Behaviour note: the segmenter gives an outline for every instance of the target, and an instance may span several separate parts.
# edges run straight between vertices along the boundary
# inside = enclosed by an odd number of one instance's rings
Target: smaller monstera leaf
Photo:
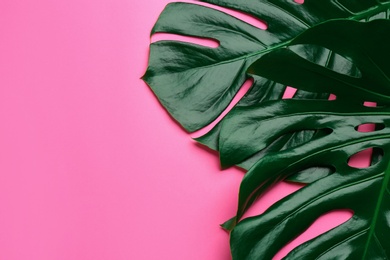
[[[316,44],[334,51],[350,60],[356,65],[360,72],[358,76],[342,74],[306,60],[288,49],[278,50],[263,57],[250,67],[249,72],[270,78],[274,81],[311,91],[318,89],[335,93],[339,99],[333,101],[295,100],[270,101],[255,106],[233,109],[221,127],[219,144],[222,164],[235,164],[267,147],[286,133],[304,130],[316,130],[323,133],[307,142],[284,150],[268,153],[255,164],[244,177],[240,187],[237,216],[224,224],[225,229],[233,229],[231,236],[231,246],[233,259],[270,259],[287,243],[306,229],[316,218],[333,209],[349,209],[354,212],[353,218],[344,224],[299,246],[288,255],[285,259],[389,259],[390,237],[389,207],[390,197],[390,172],[388,168],[390,156],[390,54],[388,50],[390,39],[385,32],[390,32],[390,21],[380,20],[364,23],[346,20],[337,20],[324,23],[306,31],[291,42],[291,44]],[[325,176],[275,204],[262,215],[239,222],[245,212],[255,200],[274,184],[297,172],[316,166],[324,166],[333,169],[333,173]],[[349,157],[367,148],[374,148],[378,152],[370,167],[363,169],[357,169],[348,165]],[[358,132],[358,126],[368,123],[376,124],[376,132]],[[366,107],[362,103],[367,100],[380,103],[379,107]]]

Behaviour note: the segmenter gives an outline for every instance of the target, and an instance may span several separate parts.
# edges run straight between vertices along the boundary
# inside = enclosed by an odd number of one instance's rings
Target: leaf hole
[[[194,1],[186,1],[184,2],[192,3],[203,6],[207,7],[220,11],[236,18],[246,23],[258,28],[262,30],[267,30],[268,26],[266,22],[258,18],[246,13],[236,10],[207,3],[200,2]]]
[[[359,132],[371,132],[383,130],[385,128],[385,124],[381,123],[363,123],[365,124],[361,124],[355,127],[354,129]]]
[[[380,161],[376,161],[373,165],[371,162],[373,162],[371,160],[373,153],[374,152],[382,156],[384,155],[383,149],[376,147],[371,147],[373,148],[368,148],[358,152],[348,158],[348,165],[353,168],[362,169],[367,168],[374,165],[378,163]]]
[[[209,38],[205,38],[193,36],[188,36],[175,34],[158,32],[154,34],[153,34],[151,38],[152,43],[160,41],[177,41],[196,44],[199,45],[206,47],[213,48],[218,48],[220,45],[219,41],[215,39]]]
[[[338,99],[337,98],[337,96],[333,94],[330,94],[328,100],[331,101]]]
[[[337,210],[333,210],[326,213],[322,215],[313,222],[312,225],[301,234],[282,248],[271,260],[279,260],[286,256],[286,255],[296,247],[311,239],[312,239],[340,225],[346,222],[351,219],[354,213],[351,209],[341,209]]]
[[[318,129],[316,134],[315,136],[317,137],[321,137],[326,136],[332,133],[333,133],[333,129],[329,128],[321,128],[323,129]]]
[[[287,86],[283,95],[282,99],[291,99],[295,94],[297,90],[298,89],[288,86]]]
[[[366,101],[364,103],[363,101],[363,106],[368,107],[378,107],[376,102]]]
[[[376,147],[374,147],[372,152],[371,163],[370,161],[371,166],[378,164],[382,159],[384,155],[384,150],[380,148]]]
[[[367,101],[363,102],[362,105],[366,107],[377,108],[383,108],[387,107],[387,105],[379,104],[375,102]]]
[[[256,200],[253,204],[244,214],[242,218],[246,218],[256,216],[265,212],[267,209],[280,200],[289,195],[304,187],[306,185],[299,183],[295,183],[287,182],[279,182],[270,188],[265,191],[261,198]]]

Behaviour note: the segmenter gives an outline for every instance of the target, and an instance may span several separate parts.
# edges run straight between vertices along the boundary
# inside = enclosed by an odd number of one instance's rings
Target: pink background
[[[135,1],[131,0],[69,0],[63,1],[43,0],[37,1],[1,0],[0,6],[0,259],[10,260],[111,259],[177,259],[230,260],[228,235],[218,225],[235,214],[239,184],[244,172],[236,168],[220,171],[216,154],[196,144],[165,112],[147,86],[139,79],[146,70],[150,29],[168,0]],[[350,218],[349,212],[333,213],[321,218],[303,235],[278,254],[277,260],[299,243]],[[248,214],[258,214],[280,197],[299,188],[289,184],[281,184],[270,192]]]

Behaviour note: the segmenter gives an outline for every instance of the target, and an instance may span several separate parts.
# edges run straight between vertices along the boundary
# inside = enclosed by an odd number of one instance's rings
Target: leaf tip
[[[236,224],[236,217],[234,217],[219,225],[225,230],[225,231],[230,232],[232,231]]]

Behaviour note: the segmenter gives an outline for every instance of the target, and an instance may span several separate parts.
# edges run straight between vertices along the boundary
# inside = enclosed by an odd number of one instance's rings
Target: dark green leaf
[[[308,228],[318,217],[332,210],[339,209],[348,209],[353,211],[354,216],[347,222],[309,241],[294,249],[285,259],[325,259],[389,259],[390,253],[389,224],[390,201],[389,184],[390,171],[385,169],[390,158],[388,153],[380,163],[368,169],[354,169],[345,167],[342,169],[343,173],[337,172],[306,187],[276,203],[265,213],[259,216],[242,220],[231,233],[231,246],[234,259],[270,259],[286,244]],[[385,144],[384,149],[390,151],[389,144]],[[377,144],[382,146],[381,141]]]
[[[231,111],[221,127],[219,147],[223,164],[235,164],[267,147],[286,133],[304,130],[315,130],[323,132],[305,143],[280,151],[268,153],[251,168],[241,183],[237,216],[223,225],[228,229],[232,229],[252,203],[267,189],[275,183],[297,172],[313,167],[326,167],[335,171],[331,175],[325,176],[275,204],[262,215],[239,222],[233,230],[231,237],[231,245],[233,257],[239,259],[271,259],[283,246],[310,226],[313,221],[323,214],[334,209],[351,209],[354,213],[353,218],[346,223],[294,249],[285,259],[389,259],[390,252],[389,191],[390,170],[386,170],[389,164],[390,154],[390,54],[388,50],[390,39],[385,32],[390,32],[390,20],[381,20],[365,23],[343,20],[326,22],[308,30],[293,40],[291,44],[316,44],[329,49],[349,59],[356,65],[360,72],[359,77],[343,74],[307,60],[287,49],[280,49],[264,56],[250,67],[249,71],[279,82],[312,91],[317,90],[331,92],[344,99],[334,101],[294,100],[271,101],[243,108],[238,107]],[[375,148],[377,152],[370,167],[363,169],[357,169],[348,165],[349,157],[367,148]],[[357,132],[358,125],[373,123],[377,125],[375,132]],[[381,102],[381,107],[367,107],[362,104],[367,100]]]
[[[219,41],[221,45],[214,49],[188,43],[173,41],[163,41],[151,44],[151,49],[149,66],[144,78],[173,117],[189,131],[200,129],[215,119],[226,107],[246,79],[245,71],[252,62],[271,50],[281,48],[289,43],[290,39],[311,26],[330,19],[345,17],[353,19],[374,19],[387,17],[388,6],[383,6],[374,1],[347,1],[340,5],[329,0],[325,1],[307,0],[302,6],[291,1],[259,1],[255,2],[231,1],[204,1],[215,5],[240,11],[266,22],[269,26],[266,31],[258,29],[224,13],[203,6],[181,3],[174,3],[167,6],[153,29],[152,34],[162,32],[201,37],[211,37]],[[285,89],[285,85],[255,77],[253,86],[237,106],[247,106],[252,104],[281,98]],[[339,71],[345,71],[352,75],[355,69],[338,57],[327,50],[313,46],[305,46],[295,51],[307,59]],[[304,131],[299,133],[290,133],[274,144],[272,149],[285,149],[298,143],[307,141],[314,135],[315,131]],[[290,181],[309,182],[328,174],[330,170],[317,167],[311,170],[310,178],[304,173],[289,177]],[[207,135],[197,140],[213,149],[218,150],[219,127]],[[328,93],[314,93],[298,90],[294,98],[305,99],[327,99]],[[239,166],[248,169],[267,152],[264,150],[240,163]]]
[[[354,218],[343,225],[296,248],[287,258],[298,259],[388,259],[390,244],[388,206],[390,173],[385,170],[389,162],[390,118],[390,67],[388,46],[390,46],[390,22],[381,20],[364,24],[346,20],[325,22],[334,19],[345,18],[350,20],[367,21],[389,18],[390,1],[358,0],[306,0],[303,6],[286,0],[255,1],[209,0],[204,2],[240,11],[266,22],[269,29],[262,30],[224,13],[208,7],[184,3],[174,3],[167,6],[152,30],[152,34],[161,32],[213,39],[219,42],[219,47],[213,48],[176,41],[162,41],[151,44],[149,66],[143,78],[172,116],[188,131],[198,130],[215,120],[229,104],[240,87],[251,76],[246,73],[248,68],[254,79],[253,86],[232,111],[211,132],[196,140],[220,152],[222,167],[238,165],[249,170],[241,183],[237,216],[224,224],[225,229],[232,229],[231,246],[234,259],[270,259],[282,246],[305,230],[316,218],[332,209],[348,208],[354,211]],[[275,183],[284,179],[311,184],[277,203],[262,215],[237,223],[253,202]],[[372,166],[366,169],[356,169],[348,165],[349,157],[362,150],[375,147],[372,159]],[[293,100],[280,100],[287,85],[299,88]],[[356,131],[358,125],[375,122],[378,127],[376,132],[364,133]],[[369,108],[362,105],[366,100],[381,103],[379,108]],[[325,101],[330,92],[337,95],[337,101]]]
[[[151,87],[161,102],[175,119],[188,131],[198,130],[213,121],[228,105],[240,87],[247,78],[245,71],[251,63],[269,51],[282,48],[287,45],[292,38],[309,28],[315,25],[330,19],[348,17],[354,19],[363,19],[387,17],[388,5],[383,5],[371,0],[360,1],[356,0],[339,3],[329,0],[324,1],[308,0],[301,6],[292,1],[279,0],[265,1],[227,0],[225,1],[202,1],[204,2],[241,11],[266,22],[268,26],[268,30],[261,30],[227,14],[207,7],[185,3],[173,3],[168,5],[163,12],[152,30],[152,34],[161,32],[216,39],[221,45],[217,48],[209,48],[194,44],[175,41],[162,41],[151,44],[149,66],[143,78]],[[268,92],[260,90],[258,100],[264,100],[261,95]]]

